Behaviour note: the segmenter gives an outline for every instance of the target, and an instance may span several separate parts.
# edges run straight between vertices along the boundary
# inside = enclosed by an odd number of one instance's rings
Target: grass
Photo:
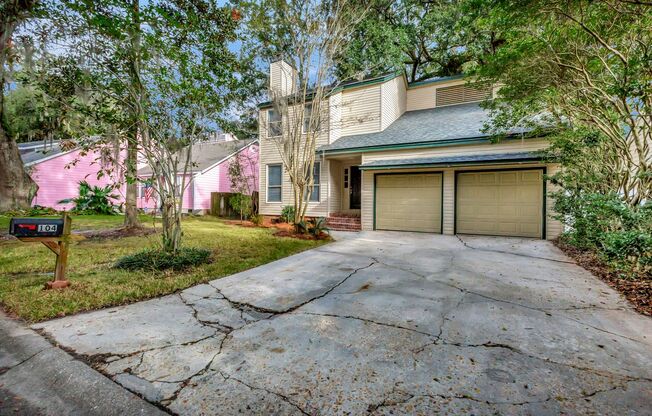
[[[158,245],[158,235],[99,240],[91,239],[73,242],[70,249],[68,275],[72,287],[64,290],[43,290],[43,285],[52,278],[55,256],[42,244],[11,241],[0,242],[0,301],[6,310],[30,322],[34,322],[93,309],[128,303],[171,293],[187,287],[255,267],[322,244],[324,242],[274,237],[272,229],[252,228],[229,225],[218,219],[209,217],[191,217],[183,221],[184,232],[183,241],[185,246],[206,248],[212,251],[213,262],[184,272],[123,271],[112,267],[119,257]],[[94,229],[121,226],[122,217],[98,216],[78,216],[73,218],[73,229]],[[9,219],[0,216],[0,226],[6,228]]]

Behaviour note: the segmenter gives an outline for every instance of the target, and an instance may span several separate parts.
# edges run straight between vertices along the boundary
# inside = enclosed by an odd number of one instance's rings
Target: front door
[[[350,196],[349,200],[350,204],[350,209],[361,209],[361,172],[357,166],[350,166]]]

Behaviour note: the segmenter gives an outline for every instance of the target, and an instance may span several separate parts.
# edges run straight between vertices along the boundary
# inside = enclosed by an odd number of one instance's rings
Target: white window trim
[[[274,111],[278,111],[273,109],[268,109],[267,112],[267,118],[266,122],[267,132],[267,136],[268,138],[272,138],[281,137],[283,133],[283,122],[282,115],[280,120],[274,123],[280,123],[281,129],[281,133],[273,136],[271,133],[270,123],[271,121],[270,112]]]
[[[266,165],[266,203],[277,204],[283,204],[283,171],[282,164],[278,163],[272,163]],[[269,181],[269,171],[271,166],[279,166],[281,169],[281,180],[279,186],[274,185],[274,187],[280,188],[280,197],[281,195],[280,201],[269,201],[269,190],[270,186]]]
[[[318,188],[317,196],[317,200],[311,200],[313,193],[312,195],[312,191],[308,200],[308,203],[321,203],[321,189],[322,165],[320,161],[316,161],[313,163],[318,164],[319,168],[318,170],[319,172],[319,184],[315,185],[313,182],[313,190],[315,186]]]

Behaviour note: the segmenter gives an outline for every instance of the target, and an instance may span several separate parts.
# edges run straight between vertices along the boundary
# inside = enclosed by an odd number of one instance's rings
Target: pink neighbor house
[[[210,210],[212,192],[233,192],[228,172],[231,163],[240,163],[244,175],[248,178],[250,191],[257,191],[259,170],[258,165],[258,140],[238,140],[229,134],[220,134],[217,139],[193,145],[191,152],[193,164],[189,169],[185,182],[186,186],[182,205],[184,212],[203,214]],[[152,172],[149,166],[144,166],[137,171],[140,180],[138,198],[138,207],[146,211],[156,210],[160,205],[156,194],[145,182],[151,178]],[[180,171],[179,176],[184,174]]]
[[[30,142],[18,144],[25,168],[39,188],[31,204],[62,210],[70,210],[75,205],[71,203],[62,204],[58,201],[78,196],[79,186],[80,181],[87,181],[90,185],[104,187],[108,185],[117,185],[114,193],[119,198],[113,202],[118,205],[124,201],[125,189],[123,172],[118,170],[109,174],[104,173],[99,179],[98,174],[102,169],[103,160],[108,159],[102,156],[102,151],[98,150],[85,153],[79,148],[69,149],[62,148],[59,141],[51,142]]]

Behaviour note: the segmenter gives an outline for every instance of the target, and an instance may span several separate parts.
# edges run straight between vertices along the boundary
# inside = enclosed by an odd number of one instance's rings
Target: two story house
[[[338,218],[354,218],[361,230],[389,230],[455,234],[474,234],[552,239],[560,234],[563,226],[552,218],[551,185],[543,175],[555,173],[559,165],[542,162],[538,151],[548,146],[546,138],[527,138],[519,131],[509,132],[504,139],[496,143],[481,129],[490,116],[478,103],[496,94],[495,90],[481,90],[470,87],[463,77],[446,77],[411,83],[400,73],[342,84],[329,93],[317,142],[314,191],[308,206],[307,216],[326,216],[335,225]],[[283,206],[292,204],[293,196],[288,176],[283,168],[277,146],[270,137],[270,131],[279,131],[279,119],[271,102],[259,105],[260,175],[260,212],[264,215],[279,215]],[[293,68],[284,61],[270,65],[270,88],[282,89],[287,94],[294,93]]]

